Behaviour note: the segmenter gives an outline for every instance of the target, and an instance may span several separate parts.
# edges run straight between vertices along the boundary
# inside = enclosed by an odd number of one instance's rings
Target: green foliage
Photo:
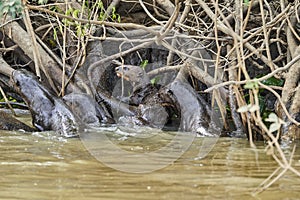
[[[91,18],[93,13],[92,12],[96,10],[97,7],[99,15],[98,21],[99,20],[106,20],[107,16],[106,14],[104,5],[102,1],[100,0],[99,0],[95,3],[91,3],[88,1],[84,1],[84,8],[88,13],[89,18]],[[75,20],[66,19],[66,18],[62,20],[64,24],[65,25],[76,29],[76,35],[79,37],[85,36],[88,31],[90,27],[90,24],[83,24]],[[81,10],[72,8],[69,8],[65,13],[65,15],[70,16],[74,18],[79,18],[80,16]],[[121,19],[120,15],[116,13],[116,8],[114,7],[113,6],[111,15],[111,19],[115,20],[119,22],[121,21]],[[62,13],[63,11],[59,9],[59,8],[55,6],[51,6],[50,9],[53,11]],[[58,38],[57,37],[57,30],[55,34],[54,32],[54,39]],[[60,26],[60,31],[62,34],[62,26]],[[46,0],[39,0],[42,1],[48,1]],[[89,6],[92,5],[91,7]]]
[[[75,18],[79,17],[78,16],[79,10],[77,9],[69,8],[65,13],[65,15],[74,17]],[[64,18],[63,21],[64,24],[68,26],[75,25],[75,22],[72,20],[71,20]]]
[[[158,77],[156,77],[150,80],[150,81],[152,85],[156,84],[159,80],[161,78]]]
[[[40,5],[44,5],[48,3],[48,0],[33,0],[30,2],[32,2],[36,3]]]
[[[38,4],[43,5],[47,4],[48,2],[48,0],[38,0]]]
[[[244,87],[246,89],[258,89],[259,87],[257,79],[254,79],[250,81],[245,84]]]
[[[17,17],[15,16],[21,14],[22,10],[23,10],[23,6],[22,5],[21,0],[1,0],[0,3],[0,16],[1,18],[4,14],[8,14],[13,18]]]
[[[264,95],[263,96],[264,89],[260,89],[259,88],[258,82],[256,78],[246,83],[244,86],[245,89],[259,89],[259,90],[258,94],[259,102],[260,112],[262,113],[262,117],[263,119],[267,118],[267,117],[270,113],[270,111],[266,109],[266,104],[265,106],[266,99]],[[260,82],[266,85],[273,86],[283,86],[284,82],[283,80],[275,78],[276,77],[271,77],[267,79]]]
[[[55,41],[57,38],[57,31],[55,27],[53,30],[53,37]]]
[[[102,21],[105,20],[106,16],[105,18],[106,14],[105,16],[105,9],[102,1],[98,1],[96,5],[98,8],[99,10],[100,8],[100,13],[98,19],[98,20]]]
[[[260,105],[251,105],[251,104],[243,106],[238,109],[238,112],[253,112],[259,109],[262,118],[266,124],[269,128],[270,132],[273,132],[279,129],[280,127],[284,122],[280,119],[273,113],[274,111],[267,108],[266,104],[268,101],[266,94],[264,89],[259,88],[259,84],[256,78],[252,80],[251,80],[244,85],[245,90],[246,89],[254,89],[258,90],[258,98],[259,102],[257,103]],[[262,83],[262,84],[270,86],[278,86],[280,87],[284,85],[284,80],[278,79],[274,77],[271,77],[267,79],[260,82]]]
[[[267,109],[265,103],[267,100],[265,96],[263,95],[264,89],[259,89],[259,94],[258,98],[259,98],[260,111],[262,114],[262,118],[265,120],[271,113],[271,111]],[[280,86],[280,87],[284,85],[284,80],[278,79],[274,77],[271,77],[267,79],[260,82],[263,83],[264,85],[273,86]]]
[[[271,123],[269,127],[269,131],[272,132],[276,131],[280,129],[281,125],[285,124],[285,123],[282,119],[278,118],[276,114],[274,113],[270,113],[268,117],[269,118],[267,118],[264,120]]]
[[[260,82],[266,85],[277,86],[283,86],[284,84],[284,80],[278,79],[274,77],[271,77],[267,79]]]
[[[147,60],[143,60],[140,65],[140,67],[144,70],[145,70],[147,66],[149,61]],[[157,77],[155,77],[150,80],[150,81],[152,85],[156,84],[159,80],[161,78]]]
[[[238,108],[237,112],[243,113],[246,112],[254,112],[258,110],[259,108],[259,106],[255,105],[247,104],[249,105],[245,105]]]
[[[112,12],[111,16],[112,20],[114,20],[120,23],[121,22],[121,18],[119,14],[116,13],[116,8],[114,7],[112,7]]]
[[[244,0],[244,4],[247,6],[249,6],[249,2],[250,4],[249,0]]]
[[[105,11],[105,8],[102,1],[99,1],[94,5],[97,6],[99,10],[100,10],[98,19],[99,21],[103,21],[107,19],[108,16],[107,15]],[[116,7],[112,7],[111,16],[110,16],[112,20],[119,22],[121,22],[121,17],[116,11]]]
[[[80,22],[75,21],[67,19],[63,19],[63,23],[67,26],[74,26],[76,31],[76,35],[79,37],[84,36],[86,33],[89,27],[89,24],[82,25]],[[79,18],[80,10],[78,9],[69,8],[66,12],[65,14],[68,16],[72,16],[74,18]],[[62,27],[60,28],[62,29]],[[62,30],[60,31],[62,32]]]
[[[8,101],[12,102],[16,102],[18,101],[14,98],[10,96],[6,98],[8,98]],[[0,102],[6,102],[4,97],[0,94]],[[0,108],[4,108],[8,106],[5,104],[2,105],[0,105]],[[12,105],[13,108],[18,108],[18,106]]]
[[[14,98],[10,96],[6,98],[8,98],[8,101],[15,102],[16,102],[18,101]],[[0,102],[5,102],[5,100],[3,96],[1,94],[0,96]]]
[[[143,60],[140,65],[142,69],[144,69],[145,71],[145,69],[148,64],[148,60]]]

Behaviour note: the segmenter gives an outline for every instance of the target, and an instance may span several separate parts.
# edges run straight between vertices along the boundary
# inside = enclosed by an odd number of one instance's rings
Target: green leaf
[[[265,121],[270,122],[276,122],[276,124],[279,120],[276,114],[274,113],[270,113],[268,117],[268,118],[265,119]]]
[[[82,31],[80,26],[76,26],[76,34],[79,38],[82,34]]]
[[[278,79],[274,77],[271,77],[267,79],[262,81],[261,82],[266,85],[277,86],[283,86],[284,84],[284,80]]]
[[[38,4],[43,5],[47,4],[48,0],[38,0]]]
[[[6,13],[12,16],[12,18],[15,18],[15,16],[21,14],[23,7],[21,3],[21,0],[8,0],[4,1],[2,0],[0,6],[0,16],[1,16]]]
[[[245,112],[249,112],[247,111],[251,112],[254,112],[258,110],[259,110],[259,106],[258,105],[254,105],[250,104],[249,105],[245,105],[238,108],[237,112],[244,113]]]
[[[71,8],[67,10],[65,14],[66,15],[68,16],[72,13],[73,9]]]
[[[265,119],[266,122],[274,122],[272,123],[271,123],[269,127],[269,131],[272,132],[279,130],[282,124],[286,124],[285,123],[282,119],[278,118],[278,116],[274,113],[270,113],[268,117],[268,118]]]
[[[237,112],[243,113],[248,111],[249,110],[248,105],[246,105],[239,107],[237,110]]]
[[[148,64],[148,60],[143,60],[140,65],[142,69],[145,69]]]
[[[56,40],[57,38],[57,31],[55,27],[53,30],[53,39]]]
[[[156,77],[150,80],[150,81],[152,85],[156,84],[159,80],[161,78],[158,77]]]
[[[257,79],[253,79],[253,80],[247,82],[244,86],[245,89],[258,89],[259,87]]]
[[[280,129],[281,125],[280,123],[272,123],[269,128],[269,131],[272,132],[276,131]]]
[[[72,13],[72,17],[77,18],[78,18],[78,15],[80,11],[78,9],[74,10],[74,12]]]
[[[104,7],[103,2],[102,1],[98,1],[98,8],[103,9]]]
[[[9,10],[9,6],[4,6],[1,10],[2,13],[7,13]]]
[[[253,105],[249,108],[249,112],[254,112],[260,109],[261,108],[257,105]]]
[[[7,5],[11,7],[13,7],[16,2],[14,1],[9,1],[11,2],[7,2]]]

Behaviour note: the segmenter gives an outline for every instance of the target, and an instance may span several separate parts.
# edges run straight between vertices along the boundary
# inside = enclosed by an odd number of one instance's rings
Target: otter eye
[[[16,82],[15,80],[15,84],[18,88],[20,85],[20,83],[18,80]]]
[[[124,67],[122,68],[124,71],[128,71],[130,69],[126,66],[122,66]]]
[[[143,77],[144,74],[141,72],[139,74],[138,72],[138,77]]]

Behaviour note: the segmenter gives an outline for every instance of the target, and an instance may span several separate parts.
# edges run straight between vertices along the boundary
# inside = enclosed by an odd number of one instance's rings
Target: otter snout
[[[124,78],[125,80],[129,81],[129,77],[127,75],[126,77],[126,72],[129,71],[129,67],[125,66],[118,66],[120,67],[116,67],[115,70],[117,76],[120,77]]]

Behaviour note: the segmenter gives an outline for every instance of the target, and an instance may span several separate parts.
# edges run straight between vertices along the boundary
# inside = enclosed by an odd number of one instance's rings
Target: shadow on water
[[[24,134],[15,132],[1,131],[0,138],[0,199],[254,199],[299,199],[300,179],[293,174],[289,172],[266,191],[256,196],[251,195],[258,185],[276,169],[277,165],[270,156],[266,155],[263,143],[257,143],[258,149],[251,149],[246,139],[220,138],[207,156],[199,160],[199,148],[202,144],[204,138],[195,138],[193,142],[180,158],[170,163],[165,167],[149,173],[128,173],[108,167],[107,163],[99,162],[87,149],[79,138],[65,139],[56,136],[51,132]],[[153,134],[153,136],[145,139],[142,135],[135,137],[129,134],[121,134],[119,128],[97,131],[97,134],[106,134],[111,141],[125,151],[139,153],[136,162],[125,158],[117,151],[110,155],[110,163],[121,163],[131,169],[149,167],[150,163],[144,164],[138,160],[144,153],[156,151],[169,142],[174,136],[170,133],[161,132]],[[299,149],[294,158],[294,164],[299,170]],[[106,146],[100,142],[92,147],[102,149]],[[290,151],[287,146],[286,152]]]

